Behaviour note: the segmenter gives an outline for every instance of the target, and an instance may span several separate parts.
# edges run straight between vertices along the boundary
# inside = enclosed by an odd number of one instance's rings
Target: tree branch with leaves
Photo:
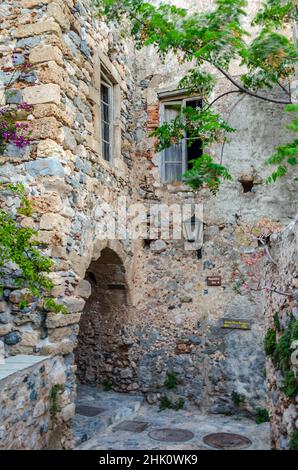
[[[194,110],[184,109],[180,117],[159,127],[154,134],[158,139],[157,150],[169,147],[173,142],[181,140],[186,132],[202,140],[205,152],[192,164],[192,168],[184,175],[184,180],[196,190],[206,185],[215,193],[221,180],[231,178],[228,169],[217,163],[206,149],[215,143],[227,141],[227,133],[235,132],[221,116],[213,110],[214,104],[229,94],[251,97],[274,104],[285,105],[292,104],[291,83],[294,77],[298,56],[297,40],[288,36],[285,32],[285,26],[298,19],[297,0],[265,0],[250,25],[258,27],[258,32],[254,38],[242,27],[243,19],[248,16],[246,0],[216,0],[214,10],[192,13],[185,9],[164,3],[156,5],[142,0],[95,0],[94,5],[98,14],[103,18],[121,23],[128,18],[130,25],[130,31],[138,49],[152,44],[163,61],[169,52],[175,54],[181,63],[194,63],[193,67],[180,81],[179,87],[190,95],[199,94],[202,98],[202,108]],[[230,82],[232,89],[215,98],[211,98],[219,76],[223,76]],[[239,79],[234,77],[231,70],[235,61],[246,69]],[[267,182],[272,182],[283,173],[279,170]],[[277,87],[281,90],[282,95],[279,99],[274,92]],[[202,68],[206,65],[212,68],[213,72],[207,72]],[[290,163],[293,166],[297,153],[297,147]]]

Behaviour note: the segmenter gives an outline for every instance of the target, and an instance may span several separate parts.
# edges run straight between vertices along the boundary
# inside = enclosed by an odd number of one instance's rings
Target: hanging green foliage
[[[49,295],[52,288],[53,284],[47,275],[51,272],[53,265],[53,261],[42,254],[37,239],[36,241],[37,233],[34,229],[27,227],[22,227],[20,215],[32,216],[32,207],[30,201],[26,195],[25,187],[20,183],[15,184],[11,183],[6,184],[0,182],[0,197],[4,200],[9,194],[15,196],[19,201],[19,206],[16,213],[12,213],[0,207],[0,296],[2,295],[5,286],[1,281],[1,268],[5,268],[12,263],[18,268],[18,276],[14,279],[16,289],[27,288],[36,299]],[[59,305],[52,299],[47,299],[47,310],[66,313],[66,309],[63,305]],[[20,305],[21,310],[28,305],[25,300]]]
[[[264,162],[267,165],[274,165],[278,168],[268,177],[267,182],[270,183],[275,182],[279,178],[287,174],[290,168],[297,167],[298,163],[298,137],[287,144],[277,147],[276,152]],[[287,127],[290,130],[294,132],[298,132],[298,108],[298,104],[294,104],[286,106],[285,111],[291,113],[297,113],[296,117],[294,119]],[[298,177],[294,177],[295,181],[298,181]]]
[[[142,0],[94,0],[96,12],[109,20],[123,22],[124,18],[128,18],[131,24],[130,32],[134,38],[138,49],[149,44],[155,47],[161,59],[165,60],[168,53],[174,53],[178,58],[180,63],[193,63],[192,67],[182,79],[179,85],[188,95],[199,95],[202,99],[202,110],[182,111],[182,116],[160,126],[154,134],[158,139],[157,147],[158,151],[180,141],[190,135],[201,139],[205,148],[203,156],[199,155],[184,179],[192,188],[197,189],[206,186],[215,194],[222,179],[231,179],[229,171],[209,154],[209,148],[220,141],[224,144],[227,134],[234,131],[213,108],[216,101],[229,94],[253,96],[258,99],[276,104],[291,104],[290,82],[294,74],[298,56],[297,42],[284,33],[284,26],[288,21],[298,20],[297,1],[265,0],[252,21],[252,25],[259,25],[259,30],[253,39],[243,26],[243,21],[248,15],[246,0],[216,0],[214,10],[191,13],[185,9],[162,3],[156,5]],[[275,156],[267,160],[267,164],[280,165],[268,181],[272,182],[287,172],[288,168],[296,163],[294,149],[298,146],[295,140],[285,148],[279,147]],[[232,84],[231,90],[211,99],[219,77],[218,72]],[[247,69],[238,79],[233,76],[231,65],[236,60]],[[282,91],[283,97],[279,99],[267,92],[277,87]],[[206,64],[215,71],[207,72],[201,68]],[[281,157],[286,153],[285,160]],[[292,126],[297,126],[294,120]]]

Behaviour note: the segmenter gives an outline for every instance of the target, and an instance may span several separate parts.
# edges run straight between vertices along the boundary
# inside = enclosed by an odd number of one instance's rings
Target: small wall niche
[[[252,190],[254,186],[254,177],[246,175],[242,175],[238,180],[241,184],[243,189],[243,192],[246,193],[252,192]]]

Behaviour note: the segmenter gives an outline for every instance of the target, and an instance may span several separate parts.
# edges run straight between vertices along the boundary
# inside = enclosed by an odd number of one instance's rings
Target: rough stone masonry
[[[275,288],[267,292],[266,306],[265,310],[266,324],[267,331],[270,329],[277,330],[277,341],[286,330],[291,320],[298,321],[298,242],[297,238],[298,234],[298,215],[285,229],[282,233],[275,237],[271,251],[275,263],[269,263],[266,272],[266,277]],[[283,393],[284,377],[278,364],[269,356],[267,362],[267,375],[271,421],[271,434],[272,446],[274,449],[285,450],[289,449],[295,432],[297,433],[298,425],[298,396],[296,391],[291,397]],[[290,359],[290,370],[297,376],[297,362],[295,365]],[[296,345],[290,352],[291,358],[298,349]]]
[[[158,126],[163,96],[174,91],[184,70],[172,59],[161,65],[152,48],[136,53],[130,41],[121,37],[117,27],[103,23],[93,15],[89,1],[59,0],[6,0],[1,2],[1,66],[10,64],[12,52],[22,61],[27,58],[33,66],[22,80],[6,71],[0,71],[0,82],[11,83],[14,99],[32,104],[32,145],[25,152],[10,148],[1,156],[0,177],[3,181],[23,181],[34,205],[34,216],[23,218],[22,224],[39,230],[38,240],[47,246],[45,253],[56,262],[51,277],[54,283],[53,296],[69,310],[67,315],[46,312],[32,296],[27,310],[20,312],[19,303],[29,293],[15,289],[13,280],[19,275],[15,267],[7,267],[2,274],[6,286],[0,304],[0,339],[4,342],[6,355],[47,355],[58,361],[64,373],[62,381],[59,371],[48,383],[41,370],[37,371],[32,380],[45,380],[42,387],[33,386],[51,425],[44,427],[37,447],[72,447],[71,421],[76,393],[76,374],[83,383],[112,386],[117,391],[145,393],[149,403],[155,403],[164,395],[175,401],[180,398],[212,413],[254,413],[257,407],[266,407],[267,399],[264,373],[265,361],[263,350],[264,322],[262,296],[235,291],[232,278],[235,270],[245,271],[240,255],[252,249],[239,238],[239,223],[256,223],[263,215],[286,225],[295,212],[296,193],[290,180],[268,187],[263,184],[266,174],[261,163],[276,145],[286,140],[281,108],[247,98],[228,116],[234,101],[230,98],[222,102],[220,109],[238,131],[235,138],[226,146],[224,158],[228,160],[235,178],[232,183],[224,184],[216,198],[205,191],[195,194],[181,183],[163,184],[160,179],[160,156],[155,154],[150,131]],[[201,260],[194,251],[185,251],[184,241],[170,241],[157,238],[135,241],[103,239],[97,236],[103,224],[105,204],[116,209],[119,196],[126,196],[128,203],[163,204],[199,202],[204,204],[204,244]],[[113,91],[113,157],[111,162],[104,160],[101,133],[101,85],[106,82]],[[221,327],[223,318],[250,320],[251,330],[225,330]],[[24,413],[21,426],[31,434],[31,409],[25,400],[19,405]],[[168,373],[175,374],[178,384],[174,391],[168,391],[164,384]],[[211,275],[222,276],[222,285],[217,287],[207,287],[206,278]],[[50,414],[49,397],[57,395],[54,424]],[[29,445],[11,435],[9,446],[14,449]],[[244,193],[242,182],[246,177],[253,182],[252,191]],[[240,408],[232,400],[233,393],[245,396]],[[9,413],[4,424],[13,430],[16,424]],[[223,79],[218,86],[221,91],[229,88]],[[0,434],[0,448],[9,444]],[[197,2],[197,8],[206,8],[206,2]],[[22,382],[23,378],[17,375],[13,380]],[[16,201],[8,201],[12,210]],[[251,1],[252,12],[257,1]]]

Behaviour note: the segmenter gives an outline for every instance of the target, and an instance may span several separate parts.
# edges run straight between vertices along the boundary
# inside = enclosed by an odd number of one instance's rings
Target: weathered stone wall
[[[26,293],[15,290],[13,279],[19,275],[12,265],[5,270],[5,289],[0,305],[0,338],[4,341],[7,355],[26,354],[49,354],[62,360],[66,378],[63,407],[71,405],[75,399],[75,370],[78,363],[80,380],[97,384],[111,381],[115,390],[143,391],[152,403],[162,394],[170,395],[164,386],[167,371],[177,374],[178,387],[172,394],[174,400],[183,397],[212,412],[235,412],[239,410],[231,399],[233,391],[245,396],[244,409],[254,413],[256,406],[266,406],[264,369],[262,297],[234,291],[234,272],[246,271],[240,257],[251,249],[238,238],[238,226],[245,222],[253,223],[265,215],[286,224],[295,211],[295,192],[289,180],[271,187],[262,184],[267,173],[260,166],[276,145],[286,140],[280,108],[247,97],[229,114],[236,101],[227,98],[219,109],[239,131],[224,152],[224,164],[228,161],[235,178],[232,183],[223,185],[215,198],[205,191],[195,194],[181,184],[161,185],[159,178],[159,156],[155,154],[153,141],[147,133],[158,125],[159,113],[158,90],[175,88],[184,70],[172,57],[165,65],[160,63],[152,49],[145,50],[136,58],[129,41],[121,41],[118,28],[102,23],[92,15],[88,2],[52,0],[7,0],[1,3],[1,66],[9,65],[13,51],[20,63],[27,57],[33,67],[21,81],[8,70],[0,72],[0,81],[12,81],[15,99],[32,103],[32,144],[25,152],[10,148],[1,156],[0,177],[3,181],[24,182],[34,206],[34,217],[23,217],[22,224],[38,229],[42,249],[56,262],[51,276],[55,286],[52,294],[69,309],[69,315],[48,313],[36,299],[29,297],[29,306],[21,312],[18,305]],[[163,203],[201,202],[205,207],[205,236],[202,260],[198,260],[195,252],[185,251],[183,241],[148,240],[144,243],[102,239],[98,235],[103,223],[102,203],[117,209],[118,196],[127,196],[128,202]],[[121,133],[121,148],[111,166],[101,157],[98,137],[99,63],[108,57],[120,88],[120,113],[116,131]],[[96,264],[106,247],[120,258],[124,276],[119,284],[125,285],[127,299],[118,299],[117,309],[112,312],[115,289],[109,292]],[[221,317],[239,318],[253,321],[251,331],[222,330]],[[70,445],[70,430],[58,409],[57,447]],[[244,194],[239,180],[244,174],[253,177],[254,185],[252,192]],[[222,275],[222,287],[206,288],[206,275]],[[90,296],[89,273],[100,280]],[[217,91],[226,91],[230,85],[220,80]],[[6,202],[15,212],[15,201],[9,198]],[[118,284],[117,273],[108,285]],[[95,330],[89,344],[90,324]],[[111,325],[103,326],[110,312]],[[205,0],[196,6],[207,7]],[[123,297],[123,289],[116,294]],[[213,149],[218,156],[220,149]]]
[[[289,139],[289,134],[285,133],[286,118],[281,106],[246,97],[237,104],[239,98],[227,97],[218,104],[218,110],[237,131],[224,149],[223,162],[230,168],[234,178],[233,183],[224,183],[216,197],[203,190],[196,194],[180,183],[163,185],[160,181],[160,156],[154,152],[154,139],[148,137],[149,133],[158,126],[160,105],[159,93],[175,90],[188,67],[180,64],[171,56],[164,63],[159,60],[152,47],[145,49],[138,57],[139,95],[137,146],[135,164],[133,170],[140,185],[135,192],[135,198],[150,203],[180,204],[194,202],[204,204],[205,233],[202,260],[197,260],[196,253],[185,251],[183,243],[160,240],[157,246],[154,240],[139,253],[138,280],[136,289],[139,293],[136,305],[140,312],[139,317],[145,319],[138,333],[141,343],[146,350],[141,359],[139,370],[140,389],[150,393],[149,401],[156,400],[159,393],[169,393],[163,386],[167,371],[176,373],[179,385],[177,395],[190,398],[197,404],[214,412],[233,412],[238,411],[231,398],[233,391],[245,397],[243,408],[253,413],[257,407],[266,407],[265,360],[263,349],[263,333],[264,325],[262,292],[253,294],[243,288],[240,293],[235,288],[234,274],[247,275],[247,269],[242,257],[253,252],[254,248],[241,240],[241,226],[247,223],[252,225],[265,216],[286,225],[296,210],[297,192],[290,178],[272,186],[265,185],[265,180],[271,170],[263,167],[264,158],[272,153],[274,146]],[[225,317],[252,321],[251,331],[222,330],[220,320]],[[208,288],[205,281],[208,275],[222,275],[222,286]],[[210,8],[210,2],[194,2],[180,1],[179,6],[189,6],[193,9]],[[231,89],[230,83],[220,77],[214,97]],[[253,183],[252,191],[244,194],[241,179],[251,179]],[[219,161],[222,148],[214,147],[211,151]],[[258,1],[248,3],[253,15],[259,5]],[[239,65],[234,63],[233,70],[235,76],[239,76]],[[144,306],[144,298],[149,300]],[[282,95],[276,90],[276,96]]]
[[[0,380],[0,450],[15,449],[19,450],[26,449],[38,450],[45,448],[67,448],[72,444],[59,432],[62,422],[64,427],[71,428],[71,421],[74,411],[74,404],[68,404],[67,385],[67,379],[64,361],[58,358],[46,359],[31,367],[20,371]]]
[[[1,301],[0,336],[4,343],[7,355],[26,354],[45,354],[60,357],[63,362],[66,378],[65,406],[75,401],[75,369],[73,350],[77,344],[80,318],[87,298],[90,294],[90,285],[84,279],[86,271],[91,262],[99,258],[102,250],[107,246],[120,256],[126,271],[128,286],[133,267],[131,246],[128,242],[109,241],[99,234],[102,230],[104,213],[101,208],[104,203],[116,208],[118,195],[129,196],[129,173],[134,147],[133,120],[128,110],[133,100],[134,87],[133,72],[133,56],[129,49],[129,43],[125,44],[119,40],[116,29],[110,29],[94,17],[88,2],[37,0],[8,1],[1,2],[1,68],[1,83],[9,84],[16,102],[29,102],[33,108],[30,116],[32,144],[25,150],[19,150],[11,146],[1,157],[0,179],[5,182],[24,182],[34,209],[33,217],[22,217],[22,225],[39,230],[38,240],[43,251],[54,260],[55,266],[51,277],[54,283],[53,296],[68,308],[68,315],[57,315],[44,310],[41,303],[25,292],[16,290],[14,280],[19,274],[15,266],[7,266],[2,273],[5,289]],[[107,61],[117,82],[119,115],[114,131],[121,138],[121,152],[117,152],[112,165],[102,159],[98,134],[98,105],[100,98],[100,64]],[[19,64],[28,59],[32,66],[27,74],[20,77],[11,73],[12,53]],[[5,202],[14,213],[19,203],[17,199],[6,198]],[[69,443],[69,427],[61,425],[61,440],[65,434]],[[26,296],[29,306],[20,312],[19,303]],[[6,102],[11,101],[7,95]]]
[[[281,234],[280,233],[272,244],[271,253],[272,257],[275,262],[268,265],[266,275],[268,286],[271,290],[268,291],[265,311],[266,331],[270,329],[276,331],[277,341],[288,329],[291,321],[298,321],[298,216]],[[297,381],[296,384],[296,392],[290,398],[280,389],[284,387],[285,372],[280,371],[280,366],[273,360],[271,356],[267,357],[267,377],[270,401],[271,428],[272,446],[274,449],[285,450],[290,448],[294,430],[297,436],[298,424],[298,406]],[[292,364],[290,356],[298,349],[297,346],[291,349],[292,341],[285,346],[289,357],[289,364],[286,366],[295,373],[297,378],[297,365]]]

